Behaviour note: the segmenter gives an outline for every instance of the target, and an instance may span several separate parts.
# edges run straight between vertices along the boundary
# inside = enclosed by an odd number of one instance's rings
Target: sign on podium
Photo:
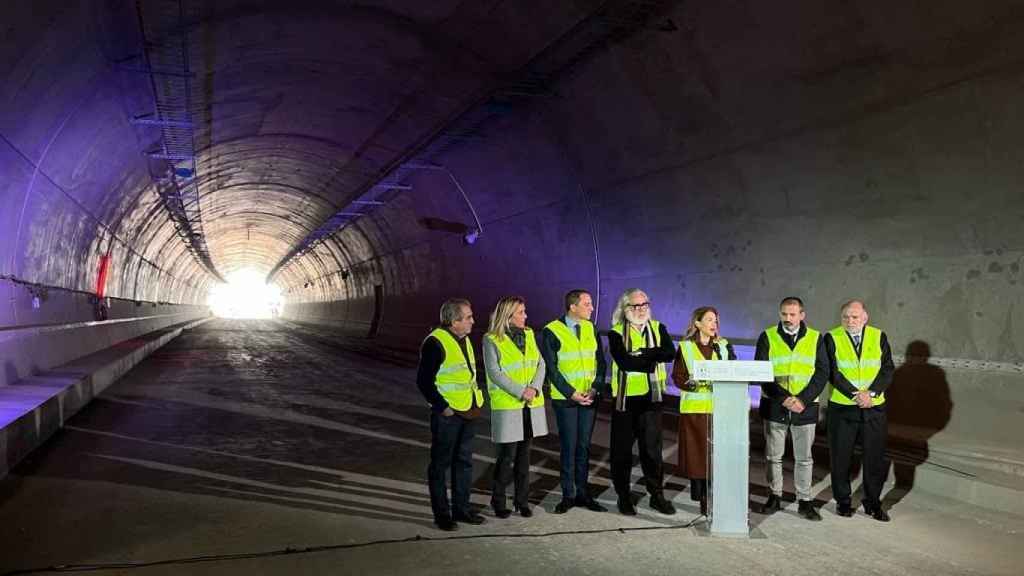
[[[773,381],[773,363],[766,361],[747,361],[699,360],[694,363],[694,378],[698,380],[709,380],[713,382],[713,416],[708,438],[709,454],[709,498],[711,533],[715,535],[749,536],[748,510],[749,490],[749,419],[750,401],[747,391],[748,384],[754,382]]]

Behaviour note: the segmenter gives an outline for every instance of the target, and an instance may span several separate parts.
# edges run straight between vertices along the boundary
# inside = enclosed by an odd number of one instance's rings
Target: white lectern
[[[713,382],[713,415],[711,429],[709,433],[709,483],[710,532],[714,535],[749,536],[748,511],[749,489],[749,419],[750,401],[747,392],[748,382],[773,381],[772,363],[768,361],[742,361],[698,360],[694,366],[694,378],[698,380],[709,380]]]

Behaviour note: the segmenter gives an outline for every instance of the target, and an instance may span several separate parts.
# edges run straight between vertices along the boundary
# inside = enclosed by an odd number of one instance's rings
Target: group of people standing
[[[591,317],[594,309],[590,293],[576,289],[565,295],[565,314],[545,325],[538,340],[527,324],[526,303],[521,297],[500,298],[491,314],[482,349],[491,414],[491,436],[495,446],[495,462],[491,484],[491,506],[496,518],[533,515],[529,500],[529,456],[532,439],[548,433],[543,385],[547,382],[560,438],[562,498],[552,511],[560,515],[577,506],[596,512],[607,511],[588,491],[590,447],[598,403],[602,397],[612,400],[610,446],[611,475],[620,514],[637,514],[631,490],[633,447],[637,446],[650,508],[668,516],[676,512],[663,487],[662,409],[668,378],[666,364],[674,361],[671,378],[681,392],[679,404],[678,471],[690,481],[690,497],[708,514],[708,431],[713,411],[712,383],[693,379],[695,360],[736,360],[734,347],[719,334],[719,312],[711,306],[696,308],[677,349],[666,326],[652,317],[650,298],[639,288],[622,293],[613,312],[608,339],[611,375]],[[763,511],[768,514],[782,508],[782,461],[787,433],[793,445],[798,513],[809,520],[821,520],[811,497],[812,448],[818,416],[818,398],[829,383],[829,434],[833,492],[839,516],[851,516],[850,463],[858,439],[863,447],[865,513],[880,521],[890,520],[879,499],[887,468],[885,457],[886,422],[884,394],[893,377],[892,355],[885,334],[867,323],[868,313],[862,301],[850,300],[841,309],[842,324],[824,335],[806,325],[803,302],[793,296],[780,302],[779,323],[764,330],[758,341],[754,359],[772,361],[775,381],[762,384],[761,416],[764,421],[769,495]],[[469,505],[472,476],[472,442],[485,399],[476,379],[477,365],[469,335],[475,322],[470,301],[452,298],[441,305],[440,324],[423,342],[416,384],[430,405],[431,449],[428,479],[434,522],[441,530],[456,530],[459,523],[482,524],[486,519]],[[506,492],[512,484],[512,508],[508,507]],[[446,476],[451,475],[451,502]]]

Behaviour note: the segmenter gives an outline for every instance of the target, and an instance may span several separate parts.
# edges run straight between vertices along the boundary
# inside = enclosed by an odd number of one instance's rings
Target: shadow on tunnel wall
[[[906,349],[904,364],[896,369],[887,399],[889,422],[889,451],[893,461],[896,487],[885,497],[888,504],[896,503],[914,487],[917,467],[927,461],[930,455],[929,440],[938,432],[946,427],[950,419],[953,407],[950,390],[945,371],[940,367],[930,363],[931,352],[928,342],[916,340],[909,343]]]

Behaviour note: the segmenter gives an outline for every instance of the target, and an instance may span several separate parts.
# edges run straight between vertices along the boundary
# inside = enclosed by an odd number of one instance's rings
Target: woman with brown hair
[[[528,501],[529,483],[529,455],[532,438],[544,435],[548,432],[542,387],[545,376],[545,365],[531,329],[526,326],[526,307],[524,298],[513,296],[500,299],[490,317],[490,325],[483,342],[484,361],[490,398],[492,439],[496,447],[496,460],[492,482],[492,507],[497,518],[507,518],[511,513],[506,500],[506,488],[514,481],[513,508],[526,518],[533,515]]]
[[[735,360],[736,356],[731,344],[719,335],[719,314],[713,306],[703,306],[694,310],[674,363],[672,377],[673,381],[681,391],[678,439],[678,468],[681,475],[690,479],[691,500],[700,501],[700,514],[707,515],[708,437],[713,407],[711,381],[697,381],[692,378],[694,361],[699,360]]]

